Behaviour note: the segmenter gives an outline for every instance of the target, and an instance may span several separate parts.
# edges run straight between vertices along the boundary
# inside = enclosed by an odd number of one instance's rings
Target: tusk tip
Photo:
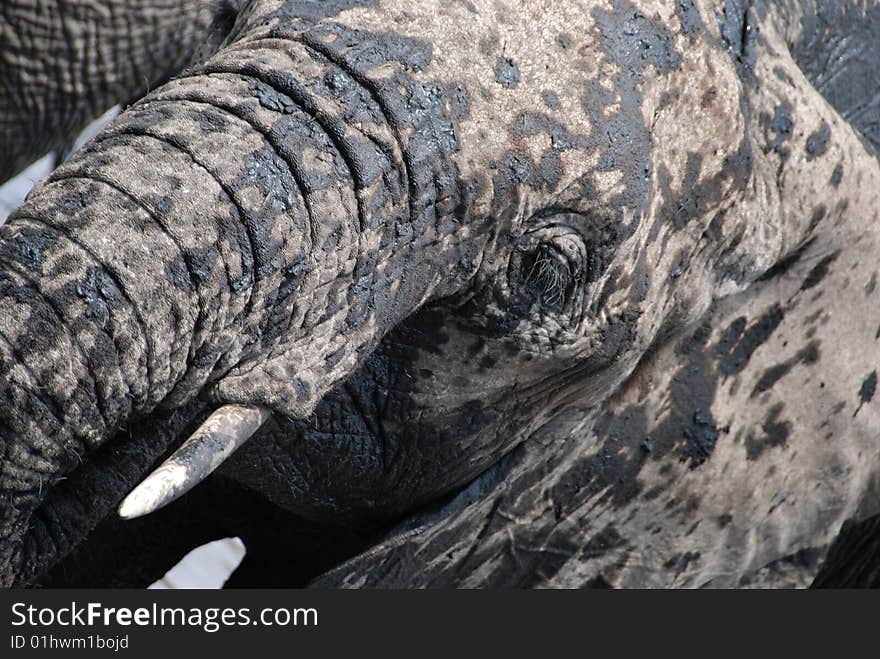
[[[133,519],[149,514],[170,503],[184,494],[217,468],[229,455],[251,437],[271,413],[262,408],[234,405],[227,405],[215,411],[177,451],[137,486],[118,506],[117,513],[122,519]]]
[[[137,496],[137,491],[132,491],[120,504],[117,509],[117,513],[120,518],[127,520],[135,519],[149,514],[156,509],[146,504],[142,498]]]
[[[129,496],[118,506],[117,513],[120,518],[127,520],[135,519],[148,514],[153,511],[146,507],[145,507],[138,501]]]
[[[122,501],[117,510],[118,515],[124,519],[134,519],[151,513],[173,501],[186,492],[189,478],[188,470],[184,466],[177,464],[164,464],[151,474]]]

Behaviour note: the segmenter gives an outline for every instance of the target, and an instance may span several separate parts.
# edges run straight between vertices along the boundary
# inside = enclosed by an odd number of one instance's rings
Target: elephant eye
[[[545,309],[558,312],[563,310],[566,305],[575,295],[590,275],[590,261],[589,250],[579,235],[571,232],[545,236],[529,247],[524,249],[519,262],[518,282],[520,291],[533,301],[539,302]]]
[[[524,259],[523,266],[528,270],[525,274],[525,285],[529,288],[550,308],[559,307],[564,302],[566,295],[578,272],[577,265],[569,261],[561,250],[553,245],[541,244],[531,256]]]

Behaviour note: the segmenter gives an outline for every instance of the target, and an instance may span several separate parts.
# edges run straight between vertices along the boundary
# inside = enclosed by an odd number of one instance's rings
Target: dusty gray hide
[[[877,514],[880,411],[876,393],[880,328],[877,282],[880,170],[876,159],[878,3],[641,1],[442,2],[252,0],[223,22],[229,32],[216,52],[142,98],[43,183],[0,231],[0,435],[2,439],[0,581],[5,584],[139,583],[160,573],[189,545],[230,531],[244,536],[250,557],[234,581],[260,584],[262,563],[287,582],[339,586],[718,586],[808,584],[844,522]],[[227,403],[264,408],[273,415],[213,476],[153,518],[125,524],[113,518],[118,502],[213,409]]]

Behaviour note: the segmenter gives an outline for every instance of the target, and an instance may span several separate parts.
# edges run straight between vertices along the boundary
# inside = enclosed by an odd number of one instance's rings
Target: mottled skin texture
[[[238,0],[5,0],[0,6],[0,145],[0,184],[50,150],[65,151],[70,141],[85,125],[115,104],[136,99],[190,63],[214,51],[230,28]]]
[[[880,512],[877,264],[880,194],[873,70],[858,63],[877,49],[877,2],[847,2],[839,12],[822,3],[668,2],[451,2],[254,0],[245,6],[224,49],[141,99],[40,187],[0,232],[0,371],[3,375],[0,578],[4,584],[143,584],[191,544],[239,530],[254,551],[235,583],[263,584],[272,579],[256,564],[289,565],[292,547],[309,547],[279,582],[304,584],[347,556],[354,557],[312,582],[321,586],[711,586],[808,584],[844,522]],[[150,548],[148,527],[108,519],[86,538],[150,466],[218,403],[262,404],[276,414],[207,484],[216,497],[194,493],[151,525],[187,529],[186,542]],[[836,99],[817,61],[840,62],[835,36],[866,20],[837,75],[864,93]],[[139,568],[107,567],[107,548],[149,557]],[[254,497],[250,515],[237,512],[241,489]]]

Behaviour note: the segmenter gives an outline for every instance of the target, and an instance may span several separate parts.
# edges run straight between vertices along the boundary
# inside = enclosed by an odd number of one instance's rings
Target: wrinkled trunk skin
[[[199,57],[216,48],[229,29],[235,3],[206,0],[102,0],[93,3],[73,0],[5,0],[0,6],[0,143],[4,148],[0,160],[0,184],[46,152],[68,146],[70,141],[87,123],[117,103],[135,99]]]
[[[0,479],[5,497],[1,523],[3,585],[18,583],[22,563],[34,573],[42,558],[23,555],[22,541],[36,507],[50,487],[131,417],[147,414],[161,404],[171,408],[184,404],[221,376],[255,369],[250,360],[307,335],[311,351],[292,363],[298,378],[282,373],[287,386],[262,398],[245,384],[243,399],[305,415],[334,379],[323,367],[325,358],[336,353],[339,374],[357,358],[356,348],[367,348],[381,325],[400,318],[394,307],[400,297],[410,309],[427,293],[432,279],[417,271],[411,285],[377,299],[353,286],[382,260],[392,274],[398,244],[389,233],[401,218],[383,176],[396,185],[398,163],[351,172],[345,159],[357,166],[358,154],[335,151],[324,127],[302,109],[285,114],[263,106],[257,50],[228,66],[212,64],[212,71],[230,68],[229,73],[183,78],[119,117],[94,143],[49,178],[1,229],[0,372],[4,373],[2,434],[6,449]],[[284,64],[306,82],[325,72],[303,48],[299,65]],[[229,158],[230,143],[243,157]],[[316,156],[331,152],[324,164]],[[346,322],[346,337],[337,330]]]
[[[340,96],[323,84],[334,65],[295,40],[268,42],[264,45],[238,46],[233,57],[222,52],[199,69],[157,90],[117,119],[71,161],[54,172],[0,230],[0,356],[4,458],[0,480],[4,501],[0,523],[2,584],[24,584],[44,565],[46,549],[29,541],[22,550],[34,512],[52,486],[105,443],[106,438],[133,418],[187,404],[201,391],[215,401],[258,403],[294,417],[306,416],[329,387],[349,371],[387,329],[420,304],[443,281],[459,273],[452,263],[467,263],[435,217],[431,196],[443,192],[430,180],[404,180],[402,156],[374,99],[364,89]],[[406,155],[415,171],[442,169],[445,156],[427,145]],[[422,242],[432,243],[443,258],[409,263],[408,253]],[[370,139],[345,127],[354,115],[377,122]],[[240,38],[265,39],[260,3],[253,3],[257,36]],[[428,111],[426,121],[446,121],[443,116]],[[132,485],[137,474],[120,478]],[[423,205],[410,207],[410,195]]]

